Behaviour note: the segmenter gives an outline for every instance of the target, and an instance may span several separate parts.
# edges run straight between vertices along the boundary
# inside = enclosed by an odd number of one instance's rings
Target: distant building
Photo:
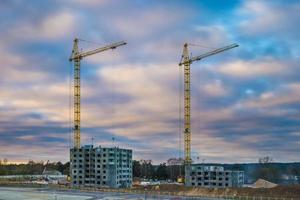
[[[47,170],[43,172],[43,175],[59,175],[57,176],[62,175],[62,173],[56,170]]]
[[[94,147],[91,145],[86,145],[78,149],[74,148],[70,149],[71,183],[74,186],[101,187],[122,188],[131,187],[132,183],[132,150],[126,149],[121,149],[116,147],[112,148]]]
[[[280,183],[283,184],[287,185],[290,184],[299,184],[300,182],[300,176],[285,174],[284,173],[281,177]]]
[[[244,172],[242,171],[238,171],[224,170],[224,167],[220,166],[208,166],[201,164],[193,164],[189,167],[186,167],[185,172],[185,182],[186,186],[198,186],[212,188],[238,187],[242,187],[244,183]]]
[[[185,162],[184,161],[182,158],[171,158],[167,160],[167,164],[168,166],[181,165]]]

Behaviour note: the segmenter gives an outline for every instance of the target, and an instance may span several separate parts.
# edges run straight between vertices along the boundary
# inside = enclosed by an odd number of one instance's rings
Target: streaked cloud
[[[226,75],[237,77],[247,78],[248,77],[269,76],[281,74],[286,72],[287,66],[282,62],[271,59],[265,58],[267,59],[257,60],[239,60],[223,64],[218,70],[220,72]]]
[[[210,83],[207,84],[202,87],[204,92],[206,93],[206,95],[217,97],[221,97],[227,95],[228,95],[229,91],[229,89],[225,88],[223,84],[220,80],[215,80],[214,82]]]
[[[253,0],[255,1],[246,1],[239,11],[240,16],[244,18],[241,22],[241,27],[245,34],[255,34],[281,35],[297,37],[295,33],[295,24],[299,24],[300,14],[300,7],[297,1],[290,1],[289,3],[285,3],[282,1],[276,1],[274,2]]]
[[[72,105],[70,82],[70,70],[72,66],[68,61],[72,46],[72,41],[75,36],[95,43],[79,41],[82,49],[90,49],[116,41],[126,40],[128,45],[86,58],[82,62],[82,144],[89,144],[94,138],[94,143],[105,146],[113,146],[112,137],[116,139],[114,145],[134,149],[134,159],[153,159],[156,163],[165,161],[170,157],[176,157],[179,153],[179,82],[179,70],[178,63],[181,56],[183,43],[187,42],[195,45],[190,47],[190,54],[197,55],[234,42],[240,43],[240,47],[192,64],[192,155],[195,160],[199,156],[207,162],[255,162],[261,156],[270,155],[277,161],[299,161],[299,154],[299,88],[299,41],[297,37],[300,31],[298,27],[300,3],[296,1],[243,1],[229,2],[226,6],[221,8],[212,1],[192,1],[188,3],[181,1],[152,1],[151,3],[142,1],[89,1],[73,0],[68,2],[56,0],[49,2],[4,1],[0,9],[0,16],[4,19],[0,23],[0,58],[1,62],[0,87],[0,157],[15,161],[25,161],[29,159],[67,161],[69,148],[72,143],[70,122]]]

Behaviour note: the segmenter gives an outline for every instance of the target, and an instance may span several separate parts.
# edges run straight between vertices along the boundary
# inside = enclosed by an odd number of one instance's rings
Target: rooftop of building
[[[102,147],[101,145],[97,146],[91,145],[84,145],[83,147],[82,145],[80,149],[88,150],[91,149],[100,149],[104,151],[116,150],[123,151],[132,152],[132,149],[128,149],[117,147],[119,146],[111,147]],[[77,148],[72,147],[74,148],[71,148],[71,150],[75,150]]]
[[[244,171],[232,170],[225,170],[223,166],[214,165],[210,165],[201,163],[194,163],[196,164],[191,164],[191,170],[201,170],[208,171],[223,172],[242,172]]]

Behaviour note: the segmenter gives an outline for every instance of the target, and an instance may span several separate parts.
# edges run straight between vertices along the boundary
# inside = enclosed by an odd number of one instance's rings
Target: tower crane
[[[76,148],[80,148],[80,61],[84,58],[110,49],[114,49],[120,46],[124,45],[128,44],[127,43],[123,41],[110,44],[106,46],[102,47],[92,50],[84,52],[80,52],[78,42],[79,44],[79,40],[80,39],[76,38],[74,40],[72,53],[69,59],[70,62],[74,61],[74,125],[73,129],[74,133],[74,147]]]
[[[189,56],[188,45],[189,44],[185,43],[183,48],[183,52],[182,56],[181,61],[178,66],[184,66],[184,156],[184,160],[185,168],[189,167],[192,162],[191,155],[191,119],[191,94],[190,87],[191,83],[190,66],[193,62],[202,60],[202,59],[231,49],[240,46],[237,44],[233,44],[220,48],[214,50],[203,54],[198,56],[191,57]]]

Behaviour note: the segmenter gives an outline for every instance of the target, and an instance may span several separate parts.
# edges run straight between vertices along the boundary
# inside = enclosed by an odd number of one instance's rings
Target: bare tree
[[[261,158],[260,157],[258,161],[260,165],[258,166],[254,172],[254,178],[259,179],[259,178],[263,179],[277,183],[280,181],[280,172],[278,168],[272,164],[273,160],[271,157],[267,156]]]
[[[273,161],[273,160],[270,156],[267,156],[259,158],[259,163],[262,164],[266,164],[274,162]]]

